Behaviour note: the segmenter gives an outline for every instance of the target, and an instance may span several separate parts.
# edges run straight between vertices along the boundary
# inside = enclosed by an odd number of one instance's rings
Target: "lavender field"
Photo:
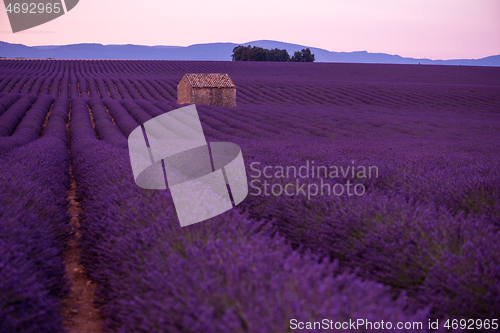
[[[441,332],[447,319],[468,319],[464,332],[494,332],[493,320],[500,317],[500,68],[486,67],[317,63],[265,63],[261,62],[0,60],[0,332],[65,332],[67,321],[64,302],[72,289],[63,255],[75,238],[81,251],[79,260],[96,286],[95,305],[101,314],[103,330],[115,332],[293,332],[292,322],[345,321],[423,322],[423,327],[380,329],[339,329],[348,332],[429,332],[428,321],[439,319]],[[250,187],[248,197],[234,209],[202,223],[180,228],[169,190],[144,190],[134,184],[126,138],[136,127],[157,116],[178,108],[176,85],[185,73],[228,73],[237,87],[237,107],[197,106],[207,141],[229,141],[241,146]],[[305,177],[275,174],[280,169],[313,165],[357,168],[372,166],[378,171],[369,178],[357,173]],[[314,190],[349,182],[364,189],[362,194],[305,192],[278,193],[287,184]],[[75,185],[79,212],[76,216],[68,196]],[[333,331],[318,326],[309,332]],[[461,332],[463,324],[450,329]],[[262,183],[269,183],[265,193]]]

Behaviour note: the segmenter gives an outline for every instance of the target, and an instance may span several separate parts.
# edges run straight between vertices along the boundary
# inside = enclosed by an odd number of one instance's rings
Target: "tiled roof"
[[[184,75],[187,79],[193,88],[235,88],[234,84],[228,75],[229,74],[211,73],[190,73]]]

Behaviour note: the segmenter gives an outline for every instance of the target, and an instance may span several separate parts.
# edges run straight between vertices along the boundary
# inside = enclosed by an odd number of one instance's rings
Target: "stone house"
[[[184,74],[177,86],[177,102],[180,104],[204,104],[229,107],[236,106],[236,88],[228,74],[212,73],[191,73],[189,74]]]

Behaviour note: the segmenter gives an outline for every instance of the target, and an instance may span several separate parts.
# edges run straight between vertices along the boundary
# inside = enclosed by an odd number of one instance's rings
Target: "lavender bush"
[[[229,213],[206,223],[183,230],[176,221],[171,198],[167,192],[144,191],[131,186],[130,172],[124,151],[89,137],[85,142],[81,136],[72,128],[72,151],[74,170],[85,213],[83,219],[83,262],[102,287],[100,293],[104,303],[103,311],[108,319],[106,324],[109,329],[126,332],[135,330],[180,332],[185,330],[196,332],[250,331],[255,332],[286,331],[291,318],[330,318],[336,322],[350,318],[383,318],[387,321],[426,320],[427,310],[416,311],[403,295],[394,302],[391,290],[376,283],[362,280],[352,274],[339,272],[336,265],[312,255],[302,255],[295,251],[280,237],[271,238],[266,228],[236,213]],[[94,160],[97,155],[102,160],[98,167],[90,167]],[[110,196],[114,198],[112,210],[106,200]]]
[[[0,116],[0,136],[10,136],[14,131],[25,115],[27,111],[35,101],[36,101],[37,97],[33,95],[25,95],[18,100],[6,111]]]
[[[68,205],[66,199],[67,189],[69,185],[67,138],[65,123],[57,123],[57,119],[54,115],[47,126],[50,130],[39,139],[2,155],[0,165],[0,182],[2,190],[0,196],[0,332],[63,332],[61,313],[61,298],[68,292],[68,282],[64,276],[65,269],[60,256],[70,235],[69,216],[66,212]]]
[[[16,128],[14,133],[10,137],[6,138],[0,142],[0,154],[14,148],[38,139],[41,133],[47,115],[50,110],[54,100],[52,97],[45,95],[37,99]],[[8,118],[4,120],[7,122]]]

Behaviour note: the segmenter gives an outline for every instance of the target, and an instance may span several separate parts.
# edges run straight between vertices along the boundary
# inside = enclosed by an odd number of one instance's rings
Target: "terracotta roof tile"
[[[235,86],[228,74],[212,73],[189,73],[184,75],[187,79],[193,88],[235,88]]]

